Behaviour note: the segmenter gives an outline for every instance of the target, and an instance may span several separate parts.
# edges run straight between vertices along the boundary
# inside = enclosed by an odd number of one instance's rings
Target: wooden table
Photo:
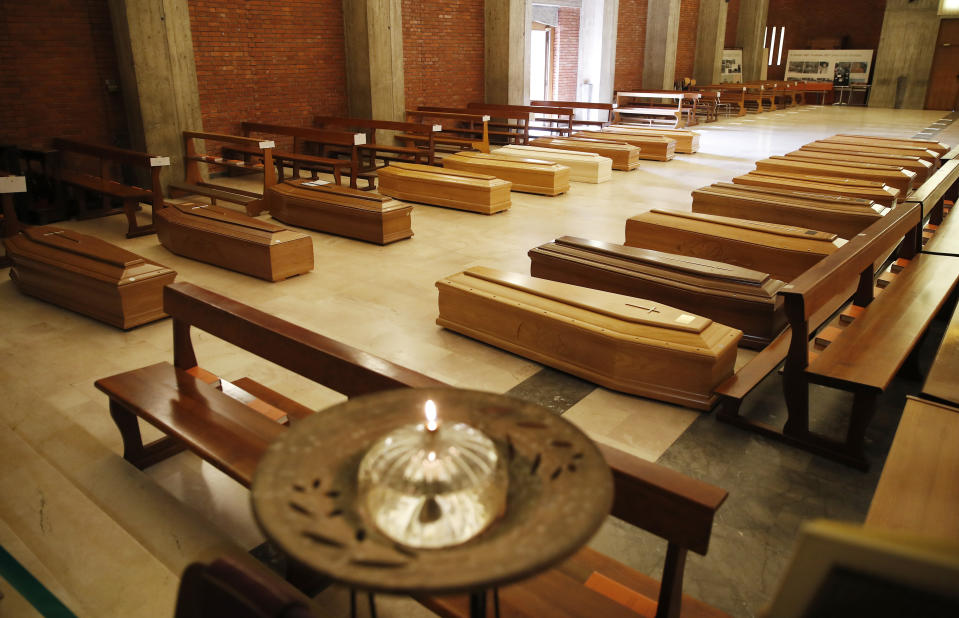
[[[653,118],[675,118],[674,127],[695,125],[696,103],[702,95],[698,92],[672,91],[642,91],[640,92],[620,92],[616,94],[616,101],[617,107],[614,111],[614,122],[618,123],[622,121],[622,116],[645,116]],[[684,108],[684,101],[692,101],[690,106]],[[663,102],[675,101],[674,106]],[[683,116],[686,116],[686,125],[683,125]]]
[[[959,540],[959,420],[959,409],[925,401],[909,396],[884,468],[865,521],[865,527],[911,532],[931,537]]]

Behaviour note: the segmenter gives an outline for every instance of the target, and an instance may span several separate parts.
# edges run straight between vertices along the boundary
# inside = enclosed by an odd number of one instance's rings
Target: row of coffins
[[[476,267],[438,281],[440,325],[617,390],[705,410],[714,404],[713,388],[732,375],[737,344],[761,348],[780,334],[787,323],[778,291],[884,214],[936,166],[943,148],[920,142],[860,138],[884,162],[909,163],[909,167],[843,159],[835,165],[809,158],[810,166],[802,166],[803,156],[772,157],[774,161],[800,162],[797,167],[769,175],[773,182],[742,182],[742,177],[695,191],[692,212],[656,209],[628,219],[625,246],[566,236],[530,250],[530,276]],[[837,136],[836,145],[857,144],[857,137]]]

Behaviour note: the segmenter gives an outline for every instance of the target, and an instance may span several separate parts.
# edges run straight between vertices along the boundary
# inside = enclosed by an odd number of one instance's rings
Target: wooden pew
[[[213,205],[218,199],[245,206],[247,216],[257,216],[266,206],[263,198],[267,190],[277,182],[276,169],[273,164],[272,153],[276,143],[271,140],[263,140],[240,136],[191,131],[183,131],[186,178],[184,182],[171,182],[168,186],[171,196],[184,195],[201,195],[209,198]],[[198,163],[247,172],[263,172],[263,192],[258,193],[208,182],[204,180]],[[225,158],[207,154],[200,154],[195,141],[199,139],[259,149],[258,158],[263,162],[248,164],[244,161]]]
[[[109,397],[110,413],[123,438],[125,460],[142,469],[187,448],[248,488],[254,471],[267,446],[283,432],[283,420],[301,418],[312,411],[248,377],[228,382],[198,366],[189,330],[196,328],[349,397],[401,387],[443,387],[443,383],[360,350],[328,338],[241,303],[189,283],[182,282],[165,287],[163,294],[163,308],[173,319],[173,364],[162,362],[97,380],[94,385]],[[153,442],[143,444],[137,419],[143,419],[167,435]]]
[[[14,176],[22,176],[25,180],[27,192],[14,194],[13,202],[20,221],[24,224],[43,225],[69,218],[70,213],[64,204],[60,204],[57,199],[56,167],[57,151],[51,148],[33,148],[5,145],[0,147],[0,169]]]
[[[953,406],[959,406],[959,382],[956,378],[959,374],[959,309],[954,309],[953,313],[922,388],[921,395],[925,399]]]
[[[84,218],[124,213],[129,223],[126,237],[131,238],[155,233],[153,224],[142,226],[137,223],[135,214],[141,202],[152,203],[154,217],[163,204],[163,195],[159,177],[161,168],[170,165],[169,157],[160,157],[149,154],[65,138],[55,138],[52,145],[58,152],[58,162],[55,176],[58,184],[58,198],[62,203],[68,186],[98,194],[102,200],[102,209],[96,211],[88,210],[84,196],[80,196],[78,218]],[[150,189],[128,185],[114,179],[112,168],[125,165],[145,169],[150,171]],[[74,156],[96,159],[97,171],[81,171],[72,168],[76,162],[67,160]],[[112,199],[120,201],[122,206],[118,208],[111,208]]]
[[[357,188],[357,180],[360,175],[358,157],[356,146],[366,143],[366,134],[335,131],[325,131],[320,129],[253,122],[241,122],[242,136],[249,137],[259,134],[271,137],[292,138],[292,148],[288,150],[273,150],[272,154],[277,170],[278,182],[285,178],[283,169],[286,164],[292,168],[292,179],[300,178],[300,171],[305,169],[311,172],[311,177],[315,179],[318,171],[328,171],[332,174],[337,185],[341,184],[341,177],[344,171],[349,176],[351,188]],[[224,157],[234,154],[259,157],[262,149],[235,144],[231,144],[222,148]],[[350,154],[346,159],[312,155],[310,151],[323,146],[331,146]],[[372,186],[372,178],[366,177],[369,186]]]
[[[667,541],[667,553],[660,581],[587,547],[553,569],[531,579],[499,588],[497,602],[502,616],[562,616],[566,618],[634,618],[639,615],[660,618],[720,618],[728,615],[682,592],[684,566],[689,550],[704,556],[707,552],[714,516],[728,495],[726,491],[651,462],[647,462],[601,444],[600,449],[613,471],[615,494],[611,515]],[[469,596],[429,597],[417,596],[424,605],[444,618],[466,618],[469,614]]]
[[[696,111],[697,119],[701,116],[704,122],[713,122],[718,120],[718,115],[720,108],[720,104],[722,93],[716,90],[697,90],[701,96],[697,104]]]
[[[705,93],[714,91],[719,93],[719,99],[717,105],[717,110],[731,110],[735,108],[736,116],[738,117],[746,115],[746,95],[747,89],[745,86],[736,84],[720,84],[715,85],[702,86],[698,88],[699,92]]]
[[[585,116],[589,116],[593,111],[597,111],[598,118],[573,118],[571,129],[583,127],[589,128],[596,127],[601,128],[613,121],[613,112],[616,106],[612,103],[608,103],[573,101],[559,101],[539,100],[530,102],[530,106],[543,107],[571,108],[575,111],[581,111]],[[554,122],[554,118],[534,117],[535,122]],[[605,115],[605,119],[601,117]]]
[[[477,108],[461,108],[430,106],[418,106],[417,111],[433,112],[488,115],[490,119],[487,124],[490,142],[498,144],[528,144],[530,139],[530,114],[526,112],[517,112],[499,109],[495,110],[485,110]]]
[[[573,132],[574,110],[570,107],[558,107],[514,105],[479,103],[468,103],[467,108],[476,112],[495,115],[500,112],[507,112],[527,114],[529,120],[528,125],[531,133],[548,135],[557,134],[561,136],[569,136]],[[550,117],[546,123],[540,124],[533,123],[538,113]]]
[[[434,134],[442,130],[441,125],[435,125],[329,116],[315,116],[312,123],[317,127],[331,127],[344,130],[365,132],[367,143],[356,146],[360,156],[361,172],[369,172],[385,166],[391,161],[434,164],[435,156]],[[408,134],[420,135],[426,138],[426,142],[413,146],[393,145],[377,142],[377,131],[384,131]],[[381,166],[376,163],[377,159],[381,161]]]
[[[20,231],[20,227],[13,201],[13,194],[26,192],[26,184],[24,176],[16,176],[0,171],[0,238],[7,238],[15,235]],[[8,255],[4,254],[0,259],[0,268],[10,266],[11,261]]]
[[[489,115],[454,112],[426,111],[421,109],[418,110],[406,110],[407,121],[422,124],[440,124],[442,128],[441,132],[433,134],[434,145],[441,146],[450,146],[450,151],[455,152],[462,150],[475,150],[486,153],[490,152],[488,123],[491,119]],[[396,138],[411,145],[424,144],[429,138],[422,135],[410,134],[398,134]]]
[[[696,104],[701,95],[697,92],[683,91],[646,90],[633,92],[616,92],[616,108],[614,112],[614,123],[622,123],[623,116],[649,118],[651,123],[657,119],[666,124],[672,123],[672,127],[690,126],[696,124]],[[675,107],[663,102],[675,101]],[[668,122],[661,119],[665,118],[673,118]],[[692,101],[689,106],[684,105],[688,101]]]

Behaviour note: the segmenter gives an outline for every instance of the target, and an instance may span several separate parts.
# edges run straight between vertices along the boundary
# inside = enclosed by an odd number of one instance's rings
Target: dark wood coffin
[[[95,237],[52,226],[29,227],[17,235],[3,240],[13,264],[9,274],[21,292],[41,299],[123,329],[127,329],[166,317],[162,307],[162,288],[176,279],[175,271]]]
[[[784,283],[764,273],[718,262],[566,236],[532,249],[529,253],[532,276],[664,303],[672,307],[694,313],[743,331],[742,346],[763,347],[779,334],[786,324],[782,300],[776,295]]]
[[[267,190],[267,206],[272,217],[287,224],[379,244],[386,244],[413,236],[411,221],[412,206],[381,194],[331,184],[315,186],[306,185],[310,180],[298,179],[276,184]]]
[[[845,241],[834,234],[810,229],[704,214],[655,209],[626,220],[625,245],[723,262],[762,272],[767,272],[774,278],[789,282],[843,245]]]
[[[439,325],[522,356],[584,378],[609,388],[703,410],[709,410],[716,402],[715,387],[732,374],[741,332],[712,320],[655,302],[483,267],[474,267],[438,281]]]
[[[881,217],[888,209],[868,199],[812,193],[729,183],[715,183],[715,184],[692,191],[692,212],[701,213],[801,227],[811,227],[821,231],[834,233],[843,238],[850,239]]]
[[[194,203],[180,203],[167,206],[156,213],[156,230],[161,244],[173,253],[270,281],[276,281],[311,271],[314,265],[312,240],[308,235],[219,206]]]

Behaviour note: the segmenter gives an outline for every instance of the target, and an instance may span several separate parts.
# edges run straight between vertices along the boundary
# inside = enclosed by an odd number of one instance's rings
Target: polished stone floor
[[[528,273],[528,249],[564,234],[622,243],[626,218],[652,208],[689,209],[691,190],[750,170],[756,160],[841,131],[911,137],[943,116],[944,112],[809,106],[701,125],[702,151],[666,163],[645,162],[633,172],[614,172],[612,181],[598,185],[574,183],[569,194],[553,198],[514,193],[512,210],[491,217],[439,208],[415,206],[412,239],[381,247],[313,232],[316,271],[273,284],[169,254],[153,236],[125,240],[123,217],[65,222],[61,226],[99,236],[177,270],[180,280],[190,281],[460,387],[502,392],[537,401],[577,423],[594,438],[727,489],[731,496],[720,512],[708,556],[690,556],[685,590],[735,616],[753,616],[774,592],[800,522],[813,516],[862,521],[909,383],[899,384],[886,397],[869,434],[873,471],[864,474],[715,422],[715,416],[613,392],[436,327],[436,280],[476,264]],[[108,416],[105,397],[92,386],[96,378],[171,358],[172,338],[168,320],[124,332],[22,295],[6,277],[0,284],[5,325],[0,339],[0,544],[74,612],[82,616],[170,616],[181,569],[192,560],[220,553],[242,555],[264,541],[252,519],[246,490],[190,454],[179,455],[142,473],[122,462],[119,436]],[[200,364],[227,378],[250,376],[312,408],[323,408],[343,398],[208,336],[195,336]],[[664,543],[610,519],[592,544],[637,568],[654,573],[662,561]],[[781,398],[773,376],[752,403],[765,415],[782,416]],[[0,616],[32,615],[25,602],[0,579]],[[406,599],[384,604],[380,615],[425,613]],[[828,392],[815,399],[822,414],[840,413],[845,403]],[[343,592],[334,588],[321,597],[330,608],[343,609]],[[936,137],[950,144],[959,142],[949,126]],[[751,355],[742,350],[739,365]]]

